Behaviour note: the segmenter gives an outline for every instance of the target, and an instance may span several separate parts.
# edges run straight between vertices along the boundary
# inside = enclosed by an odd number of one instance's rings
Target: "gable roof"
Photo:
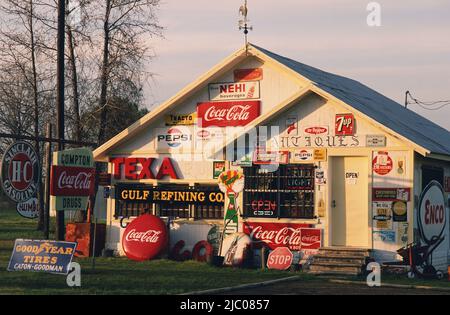
[[[263,61],[274,62],[282,66],[286,70],[297,77],[308,82],[307,86],[295,95],[299,97],[306,94],[308,90],[334,98],[343,103],[348,105],[377,123],[382,127],[392,131],[421,148],[421,152],[432,153],[446,156],[450,156],[450,132],[399,104],[364,85],[354,80],[323,71],[279,55],[250,43],[248,47],[244,47],[229,56],[209,71],[183,89],[176,95],[160,105],[139,120],[99,147],[94,152],[94,159],[99,160],[106,158],[107,152],[137,133],[175,105],[181,102],[204,86],[212,78],[222,73],[249,56],[260,57]],[[285,106],[292,105],[294,100],[290,99],[279,106],[280,108],[260,117],[251,124],[253,126],[274,116]]]
[[[278,55],[263,48],[253,45],[258,50],[306,78],[311,81],[314,85],[339,99],[362,113],[406,138],[433,153],[445,155],[450,155],[450,132],[434,123],[381,94],[373,90],[357,81],[320,70],[285,57]]]

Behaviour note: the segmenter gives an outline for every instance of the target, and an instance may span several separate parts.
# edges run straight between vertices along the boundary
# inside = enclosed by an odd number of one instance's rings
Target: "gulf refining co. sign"
[[[51,187],[50,191],[51,197],[51,204],[53,208],[58,211],[85,210],[87,205],[88,197],[93,193],[94,187],[95,171],[92,151],[86,148],[78,148],[55,152],[53,156],[53,165],[51,171]]]
[[[1,181],[5,194],[14,201],[19,203],[24,202],[35,196],[37,189],[37,184],[39,180],[40,163],[36,153],[32,145],[26,142],[20,141],[14,143],[6,149],[2,159],[1,170]]]

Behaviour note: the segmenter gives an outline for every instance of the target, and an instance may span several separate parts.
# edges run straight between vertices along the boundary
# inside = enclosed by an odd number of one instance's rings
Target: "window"
[[[266,217],[297,218],[312,219],[314,216],[314,165],[310,164],[299,164],[297,165],[279,165],[276,171],[270,172],[265,168],[259,166],[255,166],[248,168],[244,168],[245,179],[244,198],[244,215],[250,217]]]

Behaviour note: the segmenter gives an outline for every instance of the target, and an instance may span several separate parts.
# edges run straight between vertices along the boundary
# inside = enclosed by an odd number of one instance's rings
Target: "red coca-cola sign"
[[[159,254],[167,245],[167,229],[164,222],[158,217],[148,214],[144,214],[133,220],[127,227],[123,233],[122,240],[122,247],[127,257],[132,260],[139,261],[150,260]]]
[[[314,126],[312,127],[308,127],[304,129],[305,133],[316,135],[327,133],[328,133],[328,128],[323,126]]]
[[[218,127],[237,126],[245,126],[255,119],[260,115],[260,101],[236,101],[232,102],[208,102],[198,103],[197,108],[198,123],[199,127],[209,127],[214,126]]]
[[[265,245],[271,249],[274,249],[278,247],[287,247],[291,250],[297,251],[302,249],[302,229],[311,227],[307,224],[285,223],[253,222],[245,222],[243,225],[243,229],[244,233],[250,236],[254,248],[259,248]],[[304,241],[306,246],[309,247],[309,241],[307,236]]]
[[[304,250],[316,250],[320,248],[321,246],[321,241],[322,231],[321,229],[311,228],[302,228],[301,231],[301,249]]]
[[[76,167],[60,166],[53,165],[51,169],[51,179],[50,194],[54,196],[88,196],[94,193],[95,168]]]

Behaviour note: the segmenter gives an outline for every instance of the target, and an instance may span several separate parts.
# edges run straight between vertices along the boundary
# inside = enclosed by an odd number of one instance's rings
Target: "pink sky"
[[[382,27],[369,27],[366,22],[368,1],[356,0],[324,0],[316,1],[294,0],[249,0],[249,18],[254,28],[249,37],[251,42],[274,52],[321,69],[358,80],[403,105],[405,91],[409,89],[416,98],[425,101],[450,100],[450,2],[446,0],[386,0],[378,1],[382,9]],[[243,0],[212,1],[205,0],[180,1],[164,0],[159,12],[160,23],[166,28],[164,40],[151,40],[158,57],[147,68],[156,74],[153,84],[146,89],[146,103],[149,108],[164,101],[234,51],[243,46],[243,37],[237,29],[238,10]],[[423,110],[415,104],[408,107],[450,131],[450,105],[438,111]]]

